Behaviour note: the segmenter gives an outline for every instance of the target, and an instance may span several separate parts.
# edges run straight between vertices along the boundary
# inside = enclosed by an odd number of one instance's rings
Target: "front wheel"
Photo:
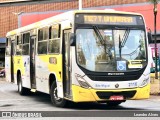
[[[55,81],[54,81],[51,86],[50,94],[52,103],[56,106],[59,107],[65,107],[67,103],[67,101],[65,99],[61,98],[58,97],[57,92],[57,86]]]

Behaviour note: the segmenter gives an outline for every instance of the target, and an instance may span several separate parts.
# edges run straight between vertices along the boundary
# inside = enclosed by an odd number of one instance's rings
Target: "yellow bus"
[[[150,71],[150,67],[148,63],[148,46],[145,22],[143,17],[141,14],[109,10],[76,10],[63,13],[41,21],[14,30],[7,33],[6,37],[7,37],[5,62],[6,78],[7,81],[17,84],[19,93],[22,95],[28,94],[31,90],[32,92],[39,91],[45,93],[50,94],[52,103],[56,106],[63,107],[67,105],[68,101],[77,102],[102,102],[115,106],[130,99],[145,99],[149,98],[150,88],[150,79],[149,75]]]

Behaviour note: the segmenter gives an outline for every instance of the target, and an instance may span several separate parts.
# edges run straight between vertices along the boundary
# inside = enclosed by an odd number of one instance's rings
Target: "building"
[[[1,44],[0,48],[3,48],[5,41],[5,36],[7,32],[11,30],[16,29],[19,27],[23,26],[54,15],[64,12],[69,10],[78,9],[79,3],[78,5],[79,1],[77,0],[0,0],[0,44]],[[152,34],[154,34],[154,24],[153,5],[147,0],[82,0],[82,5],[83,9],[102,9],[111,8],[117,10],[125,11],[138,12],[143,14],[145,18],[147,24],[147,28],[151,29]],[[158,5],[157,24],[157,33],[158,39],[156,40],[160,40],[160,24],[158,21],[160,18],[160,5]],[[35,19],[30,19],[33,17]]]
[[[18,20],[19,20],[21,15],[24,15],[29,13],[33,13],[40,14],[46,12],[50,12],[52,11],[57,12],[61,11],[62,12],[74,9],[78,9],[78,0],[33,0],[0,0],[0,38],[4,38],[7,32],[14,29],[18,28],[19,25]],[[148,25],[151,27],[151,31],[152,30],[154,26],[153,23],[153,5],[146,0],[81,0],[83,1],[83,5],[82,5],[84,9],[96,9],[111,8],[124,11],[141,12],[141,13],[146,12],[149,14],[151,14],[151,17],[145,17],[146,19],[150,19],[149,22],[152,22]],[[158,34],[160,31],[160,24],[157,24],[157,28],[159,29]],[[160,10],[160,6],[158,6],[159,12]],[[160,16],[158,11],[157,17],[158,16]]]

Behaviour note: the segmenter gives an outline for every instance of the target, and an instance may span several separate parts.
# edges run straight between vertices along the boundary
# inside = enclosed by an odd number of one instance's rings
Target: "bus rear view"
[[[137,14],[112,12],[108,13],[99,13],[90,12],[86,13],[75,13],[75,24],[76,42],[75,46],[76,48],[75,52],[76,56],[75,58],[76,64],[73,69],[73,73],[80,86],[76,85],[72,89],[75,101],[92,101],[105,102],[112,105],[117,105],[124,101],[128,99],[142,99],[149,98],[150,88],[150,82],[148,60],[147,45],[145,25],[144,21],[142,16]]]

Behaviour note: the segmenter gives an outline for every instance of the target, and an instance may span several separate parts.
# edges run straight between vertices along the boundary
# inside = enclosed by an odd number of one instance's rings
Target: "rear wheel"
[[[51,86],[50,94],[52,103],[56,106],[59,107],[65,107],[67,103],[67,101],[65,99],[61,98],[58,97],[57,92],[57,86],[55,81],[54,81]]]
[[[29,89],[28,88],[24,88],[22,85],[22,81],[21,76],[19,73],[17,80],[18,78],[18,91],[20,95],[26,95],[31,93]]]

